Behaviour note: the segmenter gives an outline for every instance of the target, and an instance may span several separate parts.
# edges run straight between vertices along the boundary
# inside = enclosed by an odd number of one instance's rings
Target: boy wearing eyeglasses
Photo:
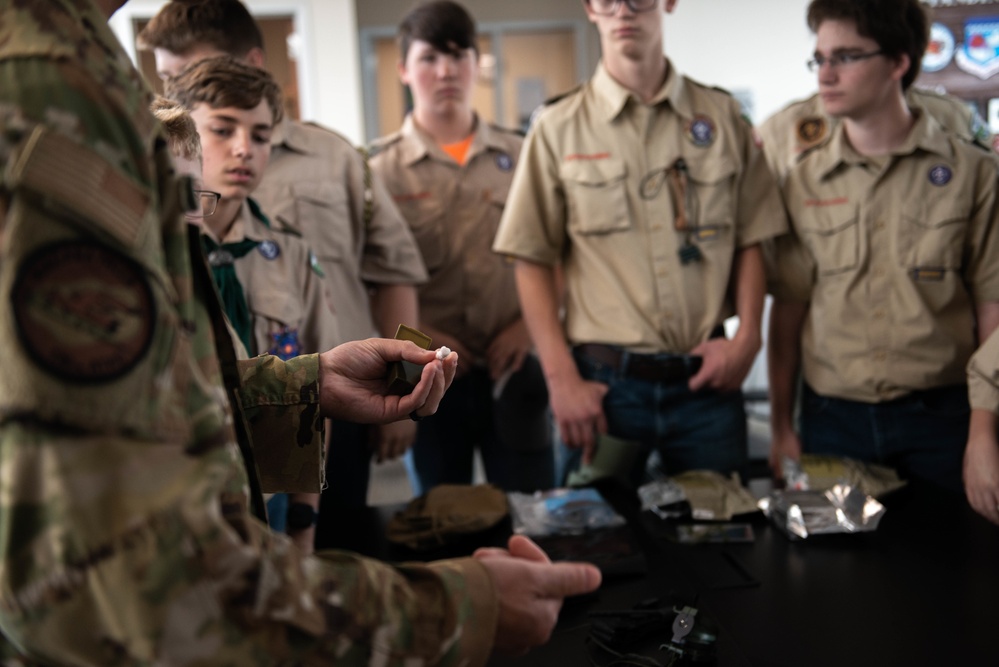
[[[188,111],[195,122],[202,144],[204,189],[200,194],[203,207],[198,220],[204,232],[201,241],[230,322],[250,356],[271,354],[285,360],[304,354],[326,350],[336,345],[339,334],[333,308],[322,285],[323,271],[305,242],[296,233],[275,226],[250,196],[264,174],[270,151],[270,135],[282,112],[279,88],[267,72],[224,55],[195,63],[167,82],[166,91]],[[315,519],[319,504],[318,494],[277,495],[268,500],[269,518],[273,529],[287,532],[305,553],[312,552],[315,536]]]
[[[746,419],[740,387],[759,349],[764,280],[760,242],[786,230],[778,193],[737,102],[730,95],[683,77],[663,54],[663,18],[677,6],[675,0],[588,0],[583,8],[600,33],[602,61],[590,82],[548,105],[538,116],[525,144],[493,249],[516,259],[516,276],[523,313],[540,355],[561,437],[576,458],[590,459],[598,433],[639,443],[632,480],[639,483],[649,451],[656,449],[668,474],[699,468],[729,472],[742,469],[747,457]],[[740,316],[738,332],[727,340],[722,325],[731,314]],[[560,317],[561,295],[554,278],[560,265],[565,275],[564,318]]]
[[[769,355],[773,437],[770,464],[778,469],[783,456],[798,457],[802,450],[880,463],[897,469],[905,477],[921,478],[958,492],[962,489],[962,456],[969,432],[969,407],[965,368],[971,354],[999,323],[999,235],[995,234],[997,170],[992,153],[942,128],[931,114],[906,102],[905,91],[915,81],[928,38],[928,15],[916,0],[813,0],[806,18],[817,39],[813,64],[825,113],[839,120],[834,128],[818,135],[787,173],[781,187],[793,231],[775,243],[771,290],[775,298],[771,313]],[[791,421],[798,367],[803,375],[799,434]]]

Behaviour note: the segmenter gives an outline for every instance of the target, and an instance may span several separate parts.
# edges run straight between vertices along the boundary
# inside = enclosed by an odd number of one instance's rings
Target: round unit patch
[[[144,357],[152,340],[155,317],[155,302],[143,268],[132,260],[102,245],[89,241],[67,241],[44,246],[29,255],[19,269],[11,295],[15,322],[19,337],[31,359],[47,372],[61,379],[79,382],[106,382],[124,375]]]
[[[931,183],[936,186],[944,186],[951,181],[953,174],[952,170],[946,165],[936,165],[930,169],[928,176]]]
[[[816,116],[812,116],[801,119],[797,126],[797,140],[801,149],[809,148],[819,143],[825,138],[828,127],[826,120],[822,117]]]
[[[698,116],[693,119],[688,126],[687,136],[697,147],[706,147],[712,144],[715,138],[715,128],[713,122],[708,118],[704,116]]]
[[[263,257],[268,260],[273,260],[280,256],[281,253],[280,248],[276,243],[270,240],[264,240],[258,246],[258,250]]]
[[[513,166],[513,162],[510,156],[504,153],[502,153],[496,156],[495,163],[499,169],[505,172],[511,170]]]

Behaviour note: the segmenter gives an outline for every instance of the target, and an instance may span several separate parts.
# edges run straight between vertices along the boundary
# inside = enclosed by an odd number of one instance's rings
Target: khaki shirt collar
[[[592,81],[593,89],[604,111],[605,118],[609,123],[622,114],[630,99],[635,103],[641,103],[634,93],[616,81],[607,70],[602,60],[600,61]],[[667,102],[673,109],[686,118],[693,118],[694,111],[682,77],[667,57],[667,76],[660,89],[650,102],[651,107]]]
[[[283,146],[295,152],[304,154],[311,153],[308,140],[297,124],[293,122],[290,118],[284,117],[275,127],[271,136],[271,147]]]
[[[946,158],[952,157],[952,149],[942,128],[934,118],[920,108],[912,108],[917,119],[905,142],[890,153],[895,157],[908,155],[918,152],[934,153]],[[858,153],[848,142],[844,129],[845,123],[837,123],[826,143],[829,148],[818,151],[816,158],[816,167],[819,178],[824,179],[841,165],[855,165],[865,162],[866,158]]]
[[[407,114],[400,131],[399,157],[403,165],[410,166],[423,159],[429,157],[448,162],[454,162],[439,146],[436,141],[416,125],[412,114]],[[476,115],[474,119],[474,136],[466,160],[466,164],[471,161],[473,157],[482,152],[492,149],[503,152],[505,150],[492,129]]]
[[[236,243],[245,240],[256,241],[260,241],[264,238],[261,232],[261,228],[267,226],[255,217],[249,205],[248,201],[244,201],[235,220],[228,230],[223,239],[215,239],[218,243]],[[215,237],[206,226],[203,231],[211,237]]]

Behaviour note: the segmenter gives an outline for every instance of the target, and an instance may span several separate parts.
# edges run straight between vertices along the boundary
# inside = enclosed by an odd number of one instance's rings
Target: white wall
[[[814,40],[805,23],[805,11],[809,0],[679,0],[673,13],[665,18],[665,49],[679,70],[696,80],[732,91],[750,89],[754,99],[753,121],[758,123],[792,99],[810,95],[817,88],[815,75],[807,70],[805,63],[814,51]]]
[[[320,122],[339,131],[356,143],[363,141],[363,124],[359,53],[354,0],[242,0],[255,16],[293,15],[296,29],[301,35],[302,51],[298,60],[300,100],[303,119]],[[134,43],[132,18],[152,18],[166,0],[131,0],[113,16],[110,25],[128,50]]]
[[[735,91],[750,90],[754,100],[753,121],[759,122],[792,99],[810,94],[815,88],[815,77],[803,66],[813,50],[813,39],[803,21],[808,0],[680,0],[673,14],[665,18],[666,50],[681,71],[703,82]],[[243,0],[255,15],[292,14],[302,35],[300,89],[303,117],[335,128],[355,142],[363,141],[362,87],[355,0]],[[130,19],[152,17],[165,0],[132,0],[113,17],[111,25],[128,49],[134,40]],[[386,0],[356,0],[356,2],[382,2]]]

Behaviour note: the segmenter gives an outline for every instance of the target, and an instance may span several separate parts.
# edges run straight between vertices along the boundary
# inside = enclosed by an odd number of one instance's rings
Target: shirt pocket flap
[[[630,221],[626,189],[627,167],[621,159],[607,158],[598,160],[575,160],[564,163],[560,168],[560,175],[565,185],[569,224],[569,228],[581,234],[601,234],[630,229]]]

